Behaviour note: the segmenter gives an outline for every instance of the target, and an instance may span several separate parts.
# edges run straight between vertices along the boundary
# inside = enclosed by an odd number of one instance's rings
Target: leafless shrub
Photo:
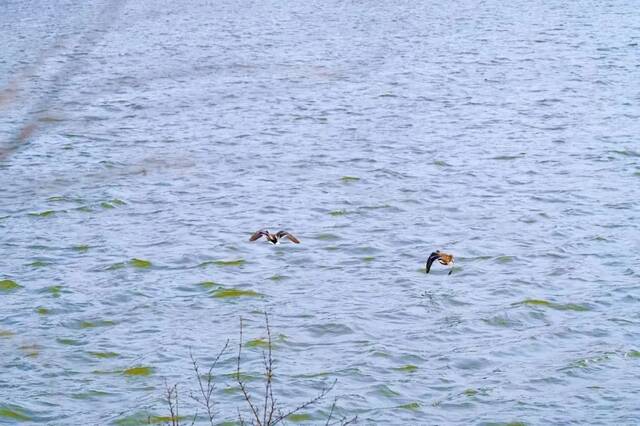
[[[292,409],[286,409],[282,408],[273,393],[274,364],[272,354],[273,345],[268,313],[265,312],[265,326],[267,333],[266,349],[262,353],[264,372],[263,396],[255,397],[242,378],[241,369],[243,342],[243,321],[240,317],[240,325],[238,351],[234,376],[247,405],[248,411],[244,416],[238,407],[238,423],[243,426],[247,425],[256,426],[273,426],[283,423],[290,416],[314,405],[326,397],[336,384],[337,380],[326,386],[314,397]],[[206,411],[208,421],[210,425],[214,425],[214,419],[215,415],[213,394],[215,389],[214,369],[222,356],[228,349],[229,341],[227,340],[222,350],[218,353],[204,378],[200,373],[200,367],[196,359],[189,353],[198,383],[198,394],[191,394],[191,398]],[[173,426],[181,426],[180,422],[177,385],[171,386],[166,385],[166,397],[168,409],[170,415],[168,425]],[[325,426],[348,425],[357,422],[357,417],[349,418],[333,419],[337,399],[333,400]],[[193,425],[197,419],[198,413],[196,412],[191,424]]]

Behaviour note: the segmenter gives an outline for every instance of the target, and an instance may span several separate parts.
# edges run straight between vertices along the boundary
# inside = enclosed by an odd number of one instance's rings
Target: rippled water
[[[526,424],[636,424],[640,422],[640,225],[640,85],[640,14],[636,1],[431,2],[399,1],[248,2],[191,0],[132,2],[102,8],[102,3],[5,1],[0,8],[0,88],[17,85],[19,97],[1,106],[0,137],[9,142],[30,117],[47,115],[39,131],[0,161],[0,367],[0,423],[19,421],[52,424],[140,424],[150,415],[165,416],[164,381],[180,384],[183,414],[196,409],[187,395],[195,386],[188,350],[206,366],[229,338],[231,347],[218,368],[218,421],[233,421],[245,407],[233,381],[240,317],[244,317],[244,340],[265,339],[263,312],[269,311],[274,339],[276,398],[291,408],[338,379],[329,398],[303,413],[298,422],[323,424],[334,396],[340,415],[357,416],[360,424],[480,424],[518,422]],[[248,243],[249,235],[260,227],[289,230],[302,240],[301,245]],[[455,253],[458,267],[450,277],[441,266],[427,276],[423,268],[428,253],[437,248]],[[248,384],[259,396],[262,365],[260,341],[245,350],[243,371],[256,379]]]

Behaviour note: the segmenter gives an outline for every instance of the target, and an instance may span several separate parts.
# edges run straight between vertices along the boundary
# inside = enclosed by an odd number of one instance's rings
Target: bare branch
[[[334,382],[330,386],[324,387],[320,393],[315,397],[300,405],[294,409],[291,410],[283,415],[282,414],[275,418],[271,424],[272,425],[276,425],[287,417],[300,411],[316,403],[325,397],[333,388],[338,380],[334,380]]]
[[[236,378],[245,399],[249,406],[256,421],[258,426],[262,426],[262,425],[258,411],[252,402],[246,387],[241,378],[240,370],[241,356],[242,347],[243,341],[243,329],[242,316],[240,319],[240,334],[238,354],[237,359],[237,363]]]
[[[228,349],[229,342],[228,338],[224,346],[217,355],[208,371],[207,376],[206,389],[199,371],[199,366],[190,349],[189,352],[194,371],[196,375],[202,399],[191,395],[192,398],[206,409],[210,425],[213,426],[214,424],[213,420],[215,415],[214,408],[214,402],[212,398],[215,387],[215,383],[213,380],[213,371],[224,352]]]

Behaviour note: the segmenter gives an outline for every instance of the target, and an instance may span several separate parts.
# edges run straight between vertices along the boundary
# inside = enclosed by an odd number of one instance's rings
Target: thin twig
[[[236,378],[244,397],[248,404],[256,421],[258,426],[262,426],[262,425],[258,411],[252,402],[248,392],[241,378],[240,372],[241,354],[243,341],[243,337],[242,316],[240,319],[240,335],[238,355],[237,359],[237,363]]]
[[[199,366],[193,355],[190,348],[189,352],[190,356],[196,376],[198,381],[200,392],[202,396],[202,400],[195,396],[191,395],[192,398],[206,409],[210,425],[213,426],[214,424],[213,420],[215,415],[214,408],[214,401],[212,400],[212,396],[215,389],[215,383],[213,380],[213,371],[224,352],[227,350],[229,343],[228,338],[224,346],[217,355],[208,371],[207,377],[206,390],[199,372]]]

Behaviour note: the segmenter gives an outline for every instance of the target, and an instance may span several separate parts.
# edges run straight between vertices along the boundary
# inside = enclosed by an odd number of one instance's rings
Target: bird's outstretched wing
[[[260,230],[256,232],[251,236],[249,241],[254,241],[258,239],[263,236],[265,236],[267,235],[267,231],[266,233],[265,230]]]
[[[440,254],[439,251],[435,251],[437,252],[432,252],[429,257],[426,264],[426,273],[429,273],[432,263],[437,260],[440,258]]]
[[[285,237],[295,244],[299,244],[300,242],[296,237],[289,233],[285,231],[280,231],[277,233],[277,237],[280,238]]]

